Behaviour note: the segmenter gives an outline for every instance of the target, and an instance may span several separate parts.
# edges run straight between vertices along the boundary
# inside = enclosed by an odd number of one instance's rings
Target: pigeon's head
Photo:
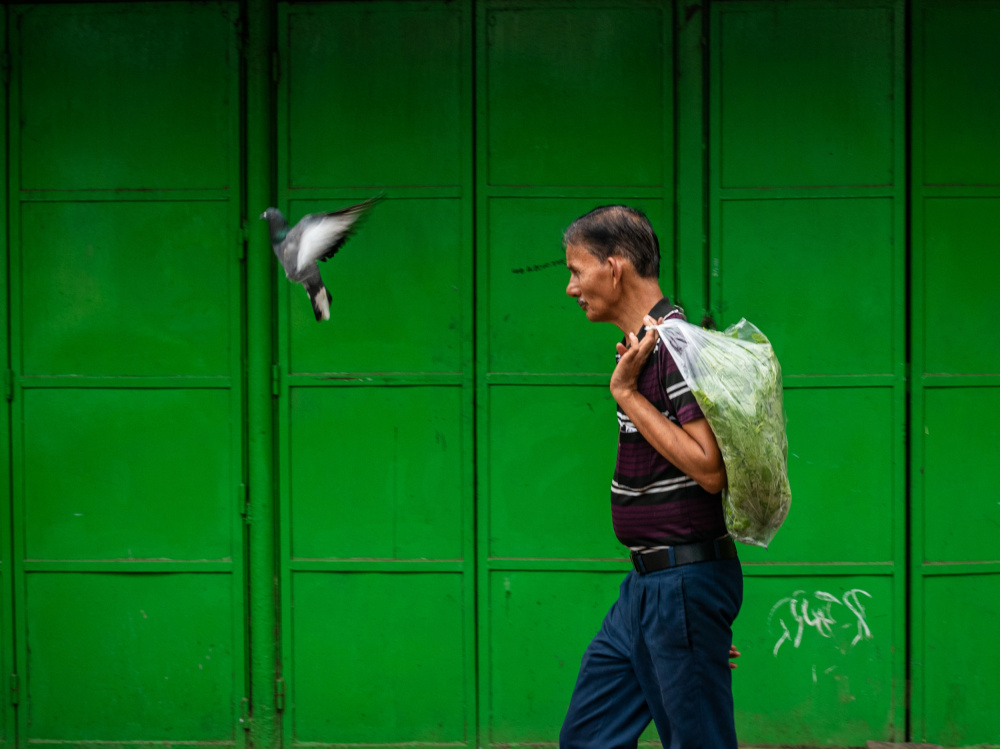
[[[286,236],[289,229],[288,225],[281,211],[273,207],[269,207],[259,218],[268,220],[269,226],[269,230],[272,242],[282,240]]]

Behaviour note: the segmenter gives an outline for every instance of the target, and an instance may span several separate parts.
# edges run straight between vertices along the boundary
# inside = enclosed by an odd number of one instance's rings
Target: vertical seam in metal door
[[[479,220],[478,209],[478,131],[478,88],[479,80],[477,62],[480,51],[477,44],[478,16],[480,0],[469,0],[466,31],[469,35],[469,68],[470,84],[469,113],[471,118],[470,127],[470,172],[466,178],[470,180],[471,192],[468,205],[471,212],[471,279],[467,280],[471,287],[471,308],[470,312],[471,348],[467,366],[471,366],[471,396],[470,400],[471,418],[472,469],[471,488],[472,498],[471,517],[472,553],[470,568],[472,595],[473,640],[470,644],[473,655],[473,672],[471,676],[474,685],[472,710],[473,722],[471,729],[476,747],[484,745],[480,734],[480,665],[479,550],[479,525],[478,521],[479,491],[479,457],[478,420],[479,371],[478,362],[479,351],[478,330],[478,240]]]
[[[911,615],[911,524],[912,480],[911,473],[912,447],[910,437],[912,429],[912,357],[911,353],[912,323],[911,269],[912,257],[912,189],[911,179],[912,167],[912,39],[912,0],[905,0],[903,7],[904,41],[903,62],[905,98],[903,103],[904,171],[904,258],[904,398],[904,506],[904,567],[902,576],[904,581],[904,664],[905,682],[903,691],[904,729],[904,741],[911,742]]]

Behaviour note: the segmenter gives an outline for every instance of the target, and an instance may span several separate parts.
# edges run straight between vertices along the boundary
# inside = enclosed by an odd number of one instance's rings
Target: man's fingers
[[[643,360],[651,353],[656,343],[656,334],[655,330],[650,330],[644,337],[641,342],[637,340],[633,347],[637,348],[639,357]]]
[[[616,343],[616,351],[621,361],[623,361],[628,358],[635,359],[641,365],[649,355],[656,343],[656,331],[650,331],[640,340],[635,332],[631,332],[626,336],[625,343],[620,342]],[[653,322],[652,318],[646,316],[646,321]]]
[[[644,342],[648,339],[650,339],[650,345],[654,344],[659,335],[657,328],[656,330],[657,321],[648,315],[644,316],[644,323],[648,329],[645,337],[644,338]]]
[[[729,652],[729,658],[731,659],[739,657],[741,654],[738,650],[734,645],[730,645]],[[729,663],[730,670],[734,670],[739,667],[734,663]]]

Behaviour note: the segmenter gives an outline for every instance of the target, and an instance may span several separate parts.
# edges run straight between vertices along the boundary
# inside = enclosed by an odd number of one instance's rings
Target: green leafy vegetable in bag
[[[787,474],[787,448],[781,370],[770,342],[756,327],[744,319],[722,332],[707,330],[673,317],[658,325],[657,330],[677,364],[682,376],[694,395],[715,435],[726,467],[728,485],[722,494],[727,527],[733,538],[744,543],[767,547],[787,515],[792,500]]]

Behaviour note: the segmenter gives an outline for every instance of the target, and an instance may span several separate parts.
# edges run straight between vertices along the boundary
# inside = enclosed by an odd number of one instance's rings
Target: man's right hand
[[[731,645],[729,651],[729,658],[732,659],[738,658],[741,654],[734,645]],[[730,663],[729,665],[732,670],[738,668],[738,665],[734,663]]]

